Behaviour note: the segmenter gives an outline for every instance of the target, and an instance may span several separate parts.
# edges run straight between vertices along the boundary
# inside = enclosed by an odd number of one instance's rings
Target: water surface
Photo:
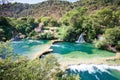
[[[115,53],[104,50],[101,50],[94,47],[94,45],[88,43],[84,43],[80,44],[75,43],[63,42],[59,42],[61,43],[57,43],[53,45],[52,46],[51,48],[53,49],[53,53],[60,55],[58,56],[62,55],[64,57],[69,58],[73,58],[71,59],[76,58],[89,59],[87,58],[91,59],[89,58],[95,58],[93,57],[98,58],[96,57],[101,58],[102,57],[103,58],[108,57],[115,56]]]
[[[93,58],[96,58],[97,61],[97,58],[103,58],[108,57],[115,56],[115,53],[110,52],[103,50],[98,49],[94,47],[94,45],[86,43],[82,44],[71,43],[65,42],[59,42],[61,43],[57,43],[53,45],[52,44],[53,53],[57,55],[58,59],[64,62],[64,60],[68,60],[68,61],[70,60],[74,62],[74,59],[78,59],[77,60],[81,59],[85,59],[89,60]],[[82,65],[72,65],[67,68],[67,72],[70,73],[76,74],[80,75],[81,79],[82,80],[120,80],[120,66],[116,66],[100,65],[88,64],[90,65],[84,64],[80,64]],[[46,43],[47,45],[49,41],[45,40],[23,40],[21,41],[14,41],[12,42],[15,54],[18,54],[26,56],[30,58],[34,57],[37,53],[43,50],[43,47]]]
[[[18,41],[14,41],[12,42],[15,54],[18,54],[26,56],[30,58],[34,57],[36,53],[40,52],[41,50],[42,52],[42,47],[43,45],[48,43],[48,41],[46,40],[29,40],[25,39],[25,40]]]
[[[82,64],[80,65],[72,65],[68,67],[66,71],[69,73],[74,73],[72,74],[80,75],[81,80],[120,80],[120,66],[110,66],[102,64],[101,65],[89,64],[90,65],[86,64]]]

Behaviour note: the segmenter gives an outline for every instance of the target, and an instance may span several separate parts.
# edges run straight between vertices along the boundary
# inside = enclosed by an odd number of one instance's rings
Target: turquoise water
[[[80,64],[82,65],[72,65],[68,67],[66,71],[68,72],[66,73],[72,73],[78,75],[80,75],[81,80],[120,80],[120,66],[112,66],[104,65],[100,65],[88,64],[90,65],[84,64]]]
[[[59,42],[61,43],[57,43],[53,45],[52,46],[51,48],[53,49],[53,53],[59,54],[65,57],[74,58],[86,58],[87,60],[87,58],[102,57],[108,57],[115,56],[115,53],[103,50],[98,49],[94,47],[94,45],[87,43],[79,44],[75,43],[63,42]]]
[[[58,58],[64,59],[63,58],[63,57],[65,58],[69,58],[71,60],[76,59],[77,57],[77,59],[81,58],[86,59],[94,58],[94,56],[97,60],[97,57],[106,57],[115,56],[115,53],[110,52],[103,50],[96,49],[93,45],[87,43],[83,44],[70,43],[66,42],[59,42],[61,43],[57,43],[53,45],[52,44],[53,53],[59,56]],[[92,64],[86,65],[87,64],[82,64],[80,65],[74,65],[68,66],[67,70],[65,70],[69,73],[71,73],[75,74],[80,75],[81,79],[82,80],[120,80],[120,66],[116,66],[100,65],[96,65]],[[26,56],[30,58],[31,58],[37,53],[41,51],[42,51],[42,47],[43,45],[48,43],[48,41],[46,40],[24,40],[20,41],[12,41],[15,54],[18,54]]]
[[[29,40],[25,39],[27,40],[15,41],[12,42],[15,54],[23,55],[28,57],[31,58],[37,53],[43,50],[42,49],[41,47],[42,45],[47,43],[49,41],[45,40]]]
[[[59,61],[63,61],[61,62],[68,60],[68,64],[70,60],[71,61],[75,62],[78,61],[82,59],[84,62],[84,60],[89,61],[93,59],[91,58],[95,58],[97,61],[97,58],[104,58],[108,57],[115,56],[115,53],[103,50],[98,49],[94,47],[94,45],[87,43],[81,44],[73,43],[65,42],[61,42],[59,43],[55,43],[51,48],[53,49],[53,53],[56,54],[59,59],[62,59]],[[66,71],[69,73],[80,75],[81,80],[120,80],[120,66],[111,66],[105,65],[101,64],[103,65],[87,64],[81,64],[79,65],[72,65],[68,66],[68,67]]]

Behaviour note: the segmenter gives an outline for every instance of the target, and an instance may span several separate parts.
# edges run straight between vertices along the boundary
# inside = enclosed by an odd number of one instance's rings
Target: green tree
[[[44,26],[48,26],[49,23],[51,19],[50,17],[42,17],[41,20],[42,23],[43,21],[44,25]]]
[[[19,57],[17,61],[13,61],[13,59],[12,58],[8,58],[4,60],[1,62],[0,63],[0,79],[3,80],[14,80],[12,79],[17,80],[52,80],[50,79],[57,80],[79,80],[79,77],[71,75],[69,75],[61,70],[59,67],[59,65],[56,58],[52,55],[47,55],[46,57],[42,59],[28,60],[29,59]]]
[[[108,43],[112,45],[117,45],[119,40],[120,40],[120,35],[119,37],[120,33],[120,28],[118,27],[114,27],[116,28],[111,28],[106,30],[105,33],[105,37]]]
[[[2,16],[0,16],[0,30],[1,28],[0,35],[1,33],[0,41],[4,41],[3,40],[5,41],[8,40],[12,38],[12,31],[13,27],[9,22],[10,19]]]
[[[99,10],[96,15],[98,20],[99,20],[99,22],[100,26],[107,27],[113,27],[114,26],[113,23],[111,23],[113,19],[112,16],[112,9],[108,8],[104,8],[104,9]]]
[[[10,57],[10,54],[14,54],[12,46],[10,42],[4,42],[0,43],[0,55],[6,54],[6,57],[0,61],[0,80],[52,80],[50,79],[55,80],[79,80],[79,77],[77,76],[72,75],[72,74],[70,75],[65,72],[63,72],[60,68],[60,66],[58,62],[57,63],[57,58],[52,54],[46,55],[45,58],[40,58],[42,59],[37,58],[33,60],[29,60],[28,58],[20,56],[15,56],[11,55]]]
[[[5,57],[9,56],[8,57],[13,55],[14,51],[13,53],[13,49],[11,44],[8,40],[7,42],[0,42],[0,54],[1,58],[3,55],[4,57],[7,56]]]

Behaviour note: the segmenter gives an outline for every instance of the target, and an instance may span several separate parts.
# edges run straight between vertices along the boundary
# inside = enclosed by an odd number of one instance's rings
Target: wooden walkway
[[[52,40],[50,43],[50,44],[44,46],[44,48],[41,52],[37,53],[33,59],[38,58],[43,55],[47,53],[49,53],[53,51],[54,50],[49,48],[53,45],[53,44],[58,42],[62,42],[62,40]]]

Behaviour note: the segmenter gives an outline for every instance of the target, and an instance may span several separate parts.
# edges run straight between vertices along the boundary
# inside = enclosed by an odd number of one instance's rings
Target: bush
[[[8,40],[7,42],[0,42],[0,57],[4,59],[5,57],[9,57],[14,55],[14,52],[11,44]]]
[[[0,61],[0,80],[52,80],[50,79],[55,80],[79,80],[79,78],[75,76],[71,75],[70,76],[64,72],[59,68],[59,64],[58,64],[57,60],[54,55],[47,55],[45,58],[41,59],[29,60],[26,58],[22,57],[18,57],[17,61],[14,61],[13,58],[8,58],[4,59],[1,63]]]
[[[38,35],[38,33],[33,30],[29,33],[28,37],[32,37]]]
[[[9,22],[9,18],[8,18],[1,16],[0,17],[0,41],[4,41],[8,40],[12,38],[12,31],[13,27],[12,26]]]
[[[112,45],[117,45],[119,40],[120,40],[120,28],[118,27],[114,27],[116,28],[111,28],[106,30],[105,33],[105,37],[108,43]]]
[[[50,40],[54,39],[54,35],[52,33],[48,32],[49,33],[43,33],[39,36],[37,37],[40,39],[46,39]]]
[[[106,47],[106,43],[107,45],[106,41],[103,41],[99,40],[95,42],[95,47],[101,49],[105,49]]]
[[[51,19],[50,17],[42,17],[41,20],[39,18],[39,22],[40,21],[44,23],[44,26],[48,26],[49,23]]]
[[[118,41],[116,48],[116,49],[120,51],[120,41]]]

